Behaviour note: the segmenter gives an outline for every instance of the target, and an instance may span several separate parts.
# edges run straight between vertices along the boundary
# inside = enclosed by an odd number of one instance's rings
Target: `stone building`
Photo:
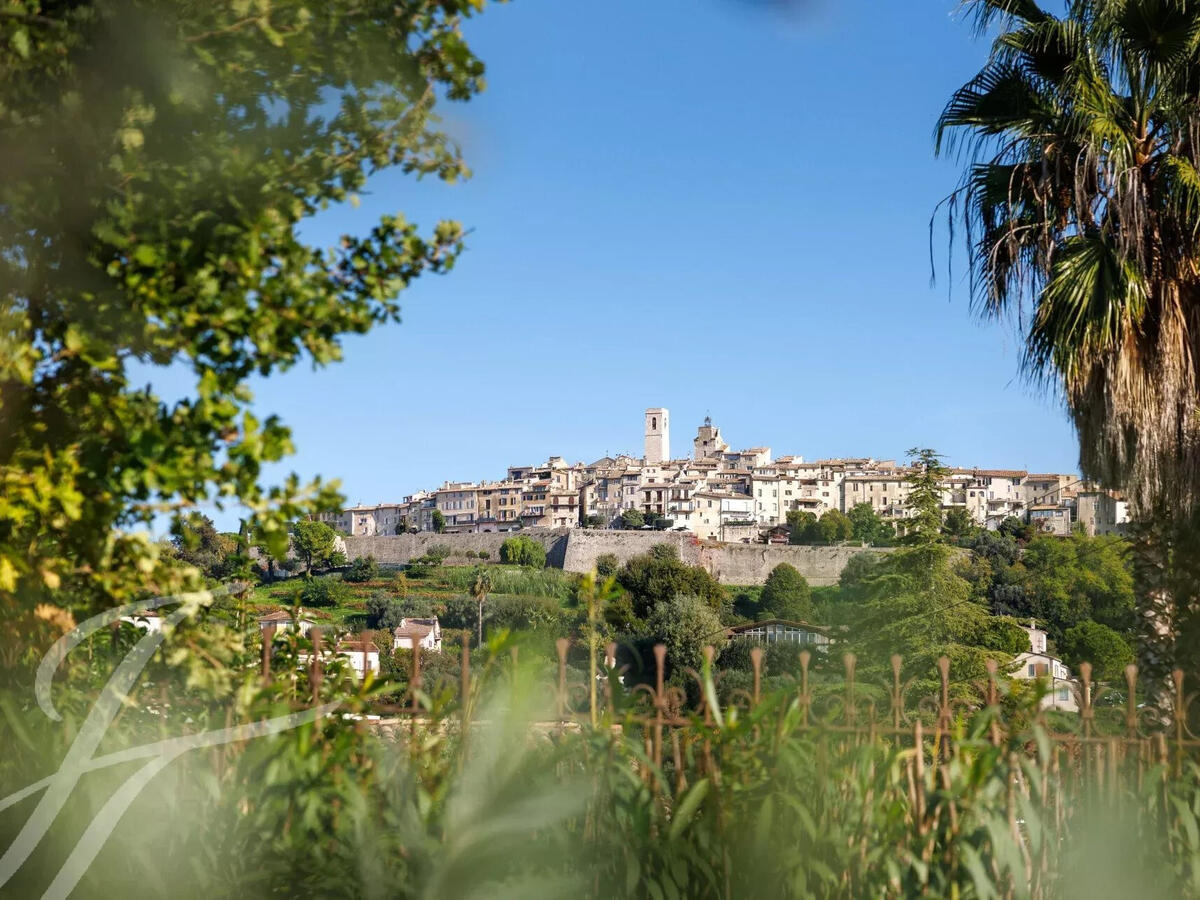
[[[911,515],[907,503],[911,485],[898,470],[889,473],[871,474],[855,474],[845,476],[842,482],[843,510],[847,511],[860,503],[868,503],[878,515],[884,518],[904,518]]]
[[[1128,522],[1128,505],[1123,495],[1117,492],[1091,486],[1080,489],[1076,494],[1076,521],[1082,524],[1087,534],[1092,536],[1110,534],[1125,534]]]
[[[644,457],[646,464],[655,464],[670,460],[669,420],[668,410],[664,408],[648,408],[645,413],[645,434]]]
[[[706,416],[693,442],[695,460],[708,459],[718,459],[729,450],[729,446],[721,437],[719,428],[713,425],[710,417]]]
[[[477,530],[481,532],[495,532],[515,530],[520,524],[522,488],[520,484],[509,482],[486,482],[479,485],[476,491],[477,518],[476,523]]]
[[[1026,507],[1053,505],[1057,505],[1063,500],[1065,491],[1080,481],[1077,476],[1065,474],[1033,473],[1025,476],[1022,482],[1023,498]]]
[[[1072,518],[1070,506],[1064,505],[1039,504],[1028,508],[1028,521],[1041,533],[1060,536],[1067,536],[1071,534]]]
[[[470,482],[447,482],[435,492],[436,508],[443,515],[446,533],[474,532],[476,528],[477,506],[477,486]]]

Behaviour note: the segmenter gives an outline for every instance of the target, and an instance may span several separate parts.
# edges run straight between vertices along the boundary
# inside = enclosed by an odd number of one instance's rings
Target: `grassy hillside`
[[[315,581],[330,581],[335,599],[334,605],[322,607],[301,603],[307,616],[320,623],[352,630],[364,628],[366,621],[368,601],[375,597],[403,603],[417,614],[443,611],[449,605],[469,600],[469,588],[478,566],[433,566],[429,567],[413,567],[407,572],[384,570],[377,579],[362,583],[344,582],[340,574],[316,576]],[[501,607],[508,601],[533,602],[549,608],[566,610],[573,607],[574,588],[579,576],[556,569],[537,570],[502,564],[482,564],[493,581],[488,603]],[[250,600],[261,614],[294,607],[305,580],[302,576],[254,587]]]

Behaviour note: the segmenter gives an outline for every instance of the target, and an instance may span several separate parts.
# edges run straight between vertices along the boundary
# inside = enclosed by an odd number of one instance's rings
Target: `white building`
[[[411,650],[415,647],[420,647],[422,651],[441,652],[442,648],[442,634],[437,616],[435,616],[431,618],[402,618],[393,633],[393,649],[404,649]]]
[[[289,632],[295,630],[296,626],[292,613],[284,610],[278,610],[259,617],[259,624],[261,631],[265,633],[269,631],[274,633]],[[302,635],[307,636],[311,628],[315,626],[316,622],[301,616],[299,623],[299,630]]]
[[[1042,699],[1041,708],[1078,712],[1078,704],[1074,689],[1075,683],[1068,668],[1060,658],[1049,654],[1047,647],[1047,632],[1036,627],[1036,622],[1031,620],[1029,625],[1024,627],[1030,638],[1030,650],[1020,654],[1014,660],[1015,670],[1011,677],[1024,680],[1046,679],[1050,690]]]
[[[697,491],[694,495],[697,513],[695,521],[694,531],[701,540],[739,540],[748,524],[754,524],[754,499],[748,495],[711,491]]]
[[[379,650],[374,642],[361,639],[341,641],[337,647],[338,655],[348,660],[357,677],[362,679],[367,671],[377,675],[380,671]]]

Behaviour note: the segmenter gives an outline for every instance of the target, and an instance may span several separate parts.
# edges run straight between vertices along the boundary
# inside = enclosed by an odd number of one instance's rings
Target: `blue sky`
[[[930,286],[928,222],[934,207],[958,179],[954,159],[933,157],[933,122],[951,92],[977,70],[988,50],[949,0],[813,0],[801,7],[751,0],[515,0],[468,22],[466,35],[488,66],[488,89],[478,99],[444,108],[448,127],[461,141],[476,177],[456,186],[385,173],[373,179],[359,206],[330,210],[305,227],[311,241],[328,246],[342,232],[365,232],[380,215],[399,211],[428,228],[439,218],[456,218],[472,230],[467,251],[452,274],[422,280],[403,297],[404,321],[346,341],[344,362],[314,373],[305,366],[255,385],[258,410],[280,414],[293,428],[298,450],[287,468],[340,479],[349,502],[390,500],[445,480],[500,477],[507,466],[561,455],[573,461],[621,451],[640,452],[643,408],[670,407],[675,456],[683,455],[706,412],[735,446],[770,445],[776,454],[900,456],[911,445],[936,447],[954,464],[1074,471],[1077,457],[1074,435],[1059,402],[1032,390],[1018,375],[1018,343],[1011,327],[980,322],[971,314],[962,280]],[[936,234],[937,260],[945,260],[945,234]]]

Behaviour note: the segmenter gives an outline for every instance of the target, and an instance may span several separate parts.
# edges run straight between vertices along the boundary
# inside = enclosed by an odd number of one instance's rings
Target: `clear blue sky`
[[[399,211],[425,226],[453,217],[472,229],[468,249],[451,275],[424,279],[403,298],[404,321],[346,341],[344,363],[314,373],[305,367],[255,385],[259,411],[278,413],[294,430],[298,451],[287,468],[341,479],[348,501],[390,501],[443,480],[502,477],[506,466],[561,455],[575,462],[622,450],[640,454],[644,407],[671,408],[674,456],[684,455],[706,411],[736,447],[768,445],[778,454],[901,456],[910,445],[937,447],[954,464],[1074,472],[1078,449],[1059,401],[1038,394],[1018,377],[1018,343],[1011,327],[979,322],[969,311],[964,283],[930,285],[928,224],[933,208],[958,179],[955,161],[933,157],[932,125],[951,91],[975,72],[988,52],[950,0],[813,0],[798,7],[766,0],[518,0],[491,8],[467,26],[467,37],[488,66],[488,90],[475,101],[443,107],[476,175],[465,184],[417,183],[392,172],[374,178],[359,207],[330,210],[305,229],[312,241],[329,246],[340,232],[365,232],[381,214]],[[945,232],[938,231],[934,250],[945,261]]]

